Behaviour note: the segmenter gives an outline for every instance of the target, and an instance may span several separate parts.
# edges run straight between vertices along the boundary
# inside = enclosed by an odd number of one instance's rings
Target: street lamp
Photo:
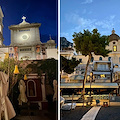
[[[18,65],[15,65],[15,68],[13,74],[14,72],[13,76],[13,80],[12,87],[16,84],[19,72],[18,67]]]
[[[16,65],[15,64],[14,74],[19,74],[18,66]]]
[[[93,80],[93,72],[91,72],[90,75],[90,97],[91,95],[91,83]]]
[[[25,74],[24,76],[24,80],[27,80],[27,75]]]

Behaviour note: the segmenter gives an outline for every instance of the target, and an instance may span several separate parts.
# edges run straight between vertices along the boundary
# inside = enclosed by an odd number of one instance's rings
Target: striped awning
[[[83,80],[84,78],[84,76],[82,75],[72,75],[71,77],[70,75],[70,80]]]
[[[91,88],[118,88],[118,84],[116,83],[92,83],[91,86]],[[60,88],[83,88],[83,83],[61,83]],[[90,88],[90,83],[86,83],[85,86],[85,88]]]
[[[111,72],[101,71],[99,72],[93,72],[94,76],[96,73],[96,75],[105,74],[111,74]]]

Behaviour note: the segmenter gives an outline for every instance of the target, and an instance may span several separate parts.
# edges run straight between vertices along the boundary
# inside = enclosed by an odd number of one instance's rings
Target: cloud
[[[93,2],[93,0],[85,0],[85,1],[80,4],[88,4]]]
[[[114,25],[117,21],[114,20],[115,16],[116,15],[111,15],[111,16],[105,19],[100,21],[100,20],[95,22],[95,25],[100,26],[100,27],[105,29],[109,29],[114,26]]]
[[[67,22],[71,23],[77,26],[77,27],[81,26],[86,27],[90,26],[95,23],[96,19],[89,19],[82,17],[77,14],[73,13],[74,14],[67,15],[66,18]]]
[[[96,29],[100,30],[101,35],[109,35],[111,32],[112,28],[114,28],[115,24],[120,24],[120,21],[116,19],[116,16],[114,15],[109,16],[103,19],[100,19],[102,20],[95,18],[97,19],[88,18],[81,16],[80,15],[76,13],[71,13],[73,14],[66,15],[66,20],[69,25],[70,23],[72,27],[68,29],[68,30],[61,33],[61,37],[62,36],[66,37],[67,40],[72,41],[73,37],[71,36],[75,33],[73,32],[81,32],[79,31],[83,32],[84,28],[85,30],[87,29],[91,31],[95,28],[98,28]]]
[[[115,17],[115,15],[111,15],[110,18],[112,21]]]
[[[112,15],[106,18],[101,20],[95,19],[91,19],[82,17],[78,14],[72,13],[74,14],[71,14],[67,16],[66,15],[66,20],[71,23],[75,25],[76,27],[75,26],[76,29],[81,28],[86,28],[90,29],[96,27],[94,28],[99,27],[106,29],[109,29],[114,26],[114,25],[117,21],[115,19],[115,15]]]

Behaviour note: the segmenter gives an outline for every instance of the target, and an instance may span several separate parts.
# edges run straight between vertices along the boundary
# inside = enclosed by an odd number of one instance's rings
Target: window
[[[82,63],[82,59],[79,59],[79,62]]]
[[[112,43],[115,44],[115,42]]]
[[[28,97],[36,97],[36,84],[33,80],[29,80],[27,83],[28,89],[27,88],[27,93]]]
[[[102,57],[99,57],[99,60],[102,60]]]
[[[9,49],[12,50],[12,48]]]
[[[119,63],[120,61],[120,56],[119,58]]]
[[[114,52],[117,51],[117,46],[115,46],[117,45],[113,46],[113,50]]]
[[[31,51],[31,48],[22,48],[24,49],[20,49],[20,51]]]
[[[108,61],[111,61],[111,57],[108,57]]]
[[[92,57],[91,60],[92,63],[94,61],[94,57]]]
[[[101,74],[100,76],[101,78],[105,78],[105,74]]]
[[[30,31],[30,29],[22,29],[24,30],[19,30],[19,32],[28,31]]]
[[[97,70],[99,70],[104,71],[109,70],[108,64],[98,64],[97,66]]]
[[[46,55],[44,52],[41,54]],[[69,59],[68,57],[67,59]]]

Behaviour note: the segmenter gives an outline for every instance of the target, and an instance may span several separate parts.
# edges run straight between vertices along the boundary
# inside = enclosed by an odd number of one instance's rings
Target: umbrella
[[[57,86],[57,80],[53,80],[54,93],[53,97],[53,101],[57,100],[57,90],[58,86],[57,88],[58,84]]]
[[[19,86],[18,85],[20,93],[18,98],[19,104],[20,105],[22,105],[22,102],[28,103],[26,102],[28,101],[25,93],[26,89],[25,83],[22,79],[21,81],[20,79]]]
[[[1,120],[1,116],[2,118],[1,114],[4,113],[3,115],[4,115],[5,120],[9,120],[15,116],[16,114],[12,105],[7,95],[8,91],[9,84],[9,80],[8,77],[9,79],[8,75],[3,72],[0,72],[0,120]]]

